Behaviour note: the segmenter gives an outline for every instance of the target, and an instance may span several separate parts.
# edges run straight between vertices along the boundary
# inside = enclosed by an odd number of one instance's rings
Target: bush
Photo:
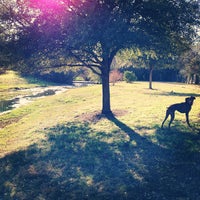
[[[111,71],[110,74],[109,78],[111,83],[113,83],[113,86],[117,81],[121,81],[123,76],[121,72],[120,74],[120,71],[116,69],[115,69]]]
[[[124,74],[123,79],[128,83],[130,83],[137,80],[137,78],[134,72],[129,71],[125,71]]]

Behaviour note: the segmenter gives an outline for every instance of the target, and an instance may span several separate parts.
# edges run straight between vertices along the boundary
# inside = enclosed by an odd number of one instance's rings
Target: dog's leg
[[[191,128],[191,126],[189,122],[189,113],[186,113],[186,121],[189,127]]]
[[[167,119],[169,115],[169,113],[167,109],[165,119],[163,121],[161,127],[162,130],[164,125],[164,124]]]
[[[175,117],[175,111],[170,113],[171,117],[168,127],[170,129],[171,124],[173,121]]]

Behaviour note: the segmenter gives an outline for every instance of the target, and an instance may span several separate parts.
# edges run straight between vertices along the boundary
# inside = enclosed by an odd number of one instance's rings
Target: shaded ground
[[[27,199],[50,200],[61,199],[59,200],[74,199],[106,199],[110,200],[114,199],[155,200],[198,200],[200,196],[200,168],[199,135],[197,135],[177,130],[170,132],[167,130],[162,131],[158,128],[154,138],[146,138],[142,137],[116,117],[112,116],[107,119],[116,125],[116,130],[112,132],[99,132],[91,128],[89,122],[73,122],[56,126],[46,130],[46,139],[37,144],[30,146],[28,149],[8,155],[0,160],[0,200],[14,199],[23,200]],[[93,120],[101,120],[102,116],[97,115],[89,117]]]

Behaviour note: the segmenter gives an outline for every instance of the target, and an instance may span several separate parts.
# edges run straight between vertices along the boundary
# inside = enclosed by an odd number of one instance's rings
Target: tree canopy
[[[195,31],[200,22],[198,0],[129,0],[125,1],[121,0],[57,0],[53,1],[41,0],[11,0],[13,1],[4,0],[1,4],[1,19],[3,29],[2,33],[6,41],[11,41],[12,43],[10,50],[20,65],[31,71],[31,69],[38,70],[49,67],[72,66],[82,66],[90,68],[93,72],[101,76],[102,82],[102,114],[111,114],[109,83],[109,74],[112,61],[117,52],[121,49],[132,47],[144,48],[155,51],[177,53],[181,50],[186,49],[195,37]]]

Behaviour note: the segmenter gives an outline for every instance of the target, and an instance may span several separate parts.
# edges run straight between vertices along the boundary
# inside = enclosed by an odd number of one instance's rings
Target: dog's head
[[[193,102],[196,98],[194,96],[190,96],[192,97],[189,97],[185,99],[186,103],[190,104],[191,106],[193,103]]]

